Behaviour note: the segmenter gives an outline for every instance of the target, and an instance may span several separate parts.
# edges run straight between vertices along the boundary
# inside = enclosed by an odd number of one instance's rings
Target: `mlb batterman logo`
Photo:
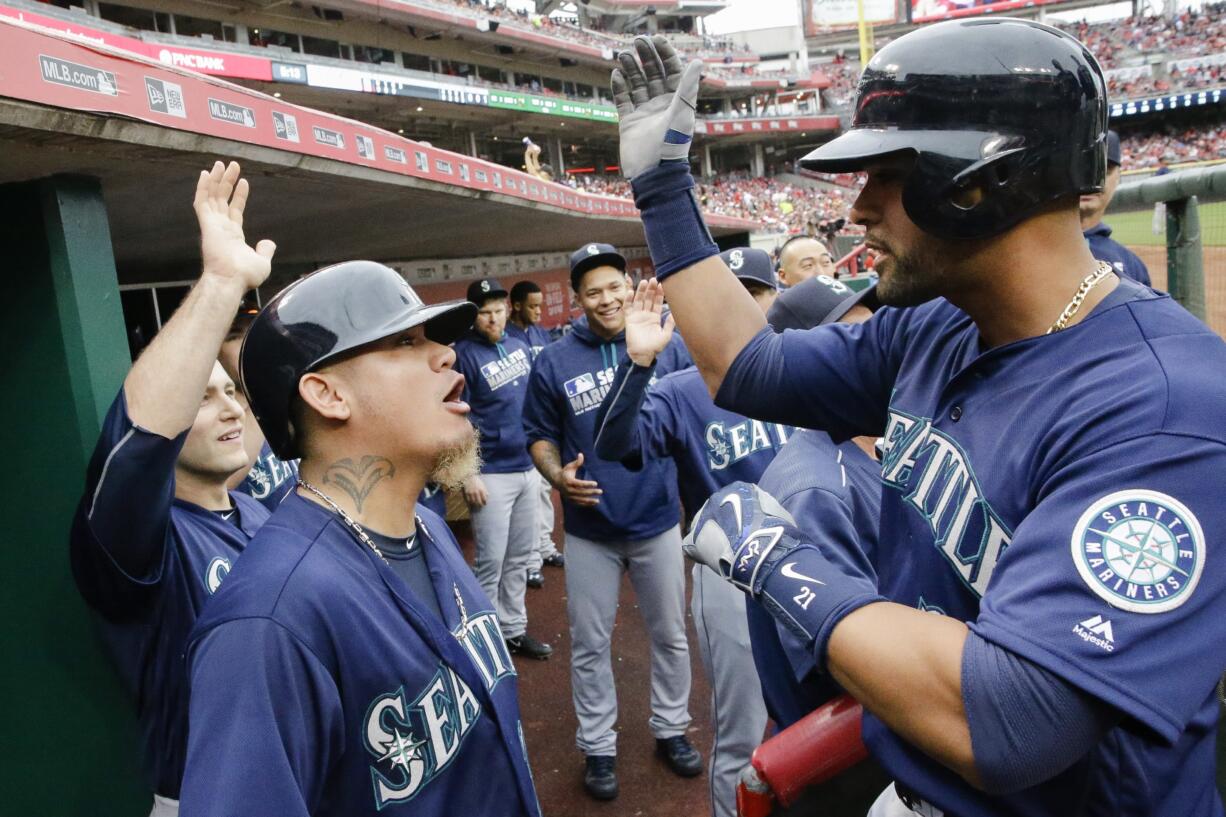
[[[1082,578],[1095,593],[1114,607],[1138,613],[1158,613],[1175,609],[1187,601],[1198,583],[1205,562],[1205,539],[1200,523],[1186,506],[1166,494],[1138,489],[1116,492],[1094,502],[1082,515],[1075,526],[1071,541],[1072,557]]]

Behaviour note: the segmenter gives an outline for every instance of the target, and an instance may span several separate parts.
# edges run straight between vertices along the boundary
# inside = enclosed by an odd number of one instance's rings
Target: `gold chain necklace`
[[[306,481],[299,476],[298,485],[316,496],[335,512],[354,533],[360,541],[370,548],[382,561],[390,567],[388,561],[376,544],[365,531],[360,524],[354,520],[334,501],[326,494]],[[466,632],[468,625],[468,619],[465,604],[457,584],[453,582],[453,592],[460,613],[462,629]]]
[[[1047,330],[1046,334],[1050,334],[1064,329],[1070,320],[1076,315],[1090,291],[1108,275],[1114,271],[1111,265],[1102,261],[1098,261],[1095,270],[1084,278],[1072,299],[1066,306],[1054,324]]]

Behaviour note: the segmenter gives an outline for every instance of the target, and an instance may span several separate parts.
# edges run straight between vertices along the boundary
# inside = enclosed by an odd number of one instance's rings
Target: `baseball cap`
[[[626,260],[611,244],[597,243],[590,243],[584,245],[572,253],[570,257],[570,276],[572,287],[577,291],[579,281],[584,273],[591,269],[601,266],[612,266],[624,272],[627,266]]]
[[[495,278],[484,278],[471,283],[467,290],[466,299],[480,307],[487,300],[498,297],[506,297],[508,293]]]
[[[720,257],[737,278],[744,283],[756,283],[778,290],[778,285],[770,255],[761,249],[751,248],[734,248],[720,253]]]
[[[858,292],[837,280],[824,275],[819,275],[783,291],[767,311],[768,322],[776,332],[782,332],[786,329],[807,329],[837,321],[841,318],[855,305],[861,304],[874,311],[879,305],[875,292],[875,285]]]
[[[1113,165],[1118,166],[1122,164],[1121,157],[1121,147],[1119,134],[1113,130],[1108,130],[1107,137],[1107,159],[1108,165]]]

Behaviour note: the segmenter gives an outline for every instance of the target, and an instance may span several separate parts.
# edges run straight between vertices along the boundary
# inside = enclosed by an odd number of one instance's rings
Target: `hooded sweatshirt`
[[[530,470],[534,467],[527,451],[521,418],[531,367],[531,351],[526,344],[505,334],[499,342],[493,343],[476,331],[471,331],[455,344],[456,360],[454,368],[466,377],[463,399],[471,405],[471,420],[479,430],[483,474],[517,473]]]
[[[580,507],[563,500],[564,528],[569,534],[597,541],[623,540],[636,541],[656,536],[680,522],[676,470],[671,458],[649,459],[640,471],[630,471],[619,463],[600,460],[595,451],[596,416],[603,400],[614,381],[616,370],[625,357],[624,332],[607,341],[591,331],[585,316],[571,323],[574,331],[543,349],[533,369],[523,410],[524,429],[529,445],[543,439],[559,447],[563,464],[569,463],[582,451],[585,460],[577,477],[597,481],[603,492],[596,507]],[[676,334],[666,349],[657,357],[656,374],[660,376],[693,364],[687,349]]]

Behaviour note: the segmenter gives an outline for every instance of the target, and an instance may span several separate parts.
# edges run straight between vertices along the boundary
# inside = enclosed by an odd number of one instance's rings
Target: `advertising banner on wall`
[[[6,6],[0,5],[0,18],[10,18],[42,27],[57,32],[77,41],[110,46],[157,60],[164,64],[212,75],[228,77],[269,81],[273,79],[271,60],[221,51],[214,51],[153,43],[82,26],[62,20]]]
[[[805,0],[804,7],[806,34],[812,36],[826,31],[851,28],[858,26],[859,16],[857,0]],[[894,23],[898,21],[898,0],[863,0],[864,19],[867,23],[876,24]]]
[[[1062,0],[910,0],[911,5],[910,12],[912,21],[917,23],[992,13],[1000,13],[1057,2]]]

